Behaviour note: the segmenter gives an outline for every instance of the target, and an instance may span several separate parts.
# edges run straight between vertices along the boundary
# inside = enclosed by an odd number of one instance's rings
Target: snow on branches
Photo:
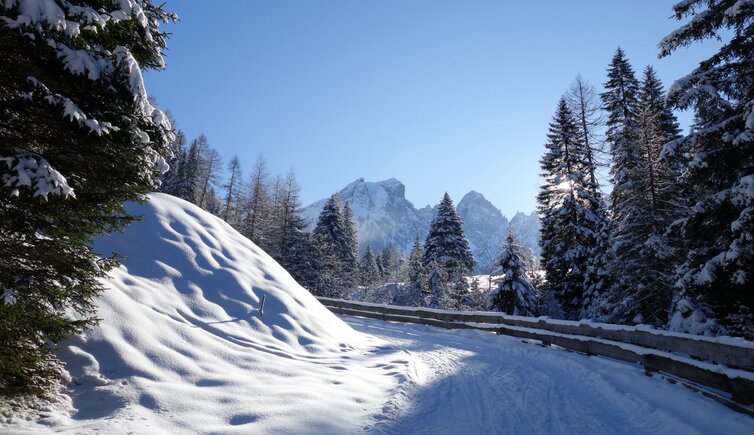
[[[49,194],[75,197],[73,189],[69,186],[65,177],[56,170],[43,158],[29,154],[5,157],[0,155],[0,168],[0,180],[3,186],[12,189],[9,196],[19,196],[19,187],[30,187],[33,191],[33,197],[41,196],[46,200]]]

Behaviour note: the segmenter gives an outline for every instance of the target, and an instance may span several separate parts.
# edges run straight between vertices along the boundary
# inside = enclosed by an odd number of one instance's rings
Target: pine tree
[[[526,265],[523,259],[522,251],[510,228],[500,260],[500,265],[504,276],[498,287],[490,292],[488,298],[488,307],[492,310],[514,315],[525,316],[535,316],[537,303],[535,289],[525,276]]]
[[[570,319],[578,319],[584,309],[585,298],[584,289],[589,276],[590,261],[597,245],[598,228],[603,220],[599,217],[600,201],[589,179],[585,148],[576,121],[565,100],[561,98],[549,129],[545,155],[539,160],[544,181],[537,198],[541,225],[540,236],[542,267],[546,274],[548,283],[547,289],[560,304],[566,317]]]
[[[660,42],[661,56],[668,56],[677,49],[708,38],[719,38],[728,31],[731,36],[714,55],[703,61],[690,74],[674,83],[667,98],[672,107],[683,109],[695,107],[698,122],[688,136],[665,145],[663,156],[687,155],[682,180],[698,195],[684,213],[680,223],[681,237],[686,241],[684,258],[677,275],[677,288],[670,327],[693,332],[724,333],[754,338],[754,295],[752,291],[754,271],[754,135],[754,53],[751,42],[754,37],[754,3],[731,0],[690,0],[673,7],[675,18],[690,20]]]
[[[460,305],[462,299],[468,291],[465,275],[473,270],[475,263],[468,241],[465,237],[460,217],[456,213],[453,203],[449,195],[446,192],[432,221],[424,245],[424,266],[430,271],[431,299],[433,304],[442,304],[438,308],[454,309]],[[447,292],[441,295],[436,292]],[[442,279],[448,280],[441,283]]]
[[[175,18],[147,0],[121,7],[114,1],[93,8],[88,2],[72,0],[44,6],[12,1],[0,5],[0,215],[0,394],[49,393],[59,374],[59,365],[52,352],[54,344],[96,323],[94,299],[104,289],[100,281],[117,262],[112,258],[101,258],[89,248],[95,235],[124,229],[134,218],[124,212],[123,201],[143,200],[145,194],[159,188],[159,178],[168,168],[164,159],[174,138],[168,118],[150,103],[141,80],[142,69],[162,69],[162,53],[167,39],[158,24]]]
[[[405,294],[404,298],[406,305],[413,306],[425,306],[428,294],[427,281],[427,274],[423,263],[424,251],[417,233],[408,259],[407,282],[405,288]]]

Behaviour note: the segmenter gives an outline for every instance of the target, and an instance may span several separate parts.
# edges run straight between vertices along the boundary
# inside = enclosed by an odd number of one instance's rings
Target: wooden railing
[[[327,298],[317,298],[333,312],[383,320],[416,323],[447,328],[479,329],[554,345],[585,354],[603,356],[629,362],[642,364],[647,372],[671,375],[688,387],[699,391],[737,410],[754,416],[754,408],[746,405],[754,405],[754,342],[726,337],[705,337],[653,329],[645,326],[629,326],[512,316],[494,312],[463,312],[374,304]],[[686,380],[730,394],[731,402],[728,398],[694,386],[682,380]]]

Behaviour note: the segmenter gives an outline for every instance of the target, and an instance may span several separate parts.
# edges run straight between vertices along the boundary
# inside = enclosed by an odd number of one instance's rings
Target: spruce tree
[[[404,292],[405,294],[404,298],[406,305],[413,306],[425,306],[428,294],[426,269],[423,263],[424,251],[417,233],[408,258],[408,262],[407,281]]]
[[[133,2],[129,5],[71,0],[38,6],[12,1],[0,5],[0,214],[0,365],[0,394],[46,393],[55,382],[60,368],[52,353],[54,344],[96,323],[94,299],[103,289],[101,280],[117,262],[112,258],[101,258],[89,248],[96,234],[123,229],[135,218],[124,213],[123,201],[144,200],[145,194],[159,187],[159,178],[168,168],[164,159],[174,138],[168,117],[150,104],[142,79],[142,70],[163,68],[161,53],[167,39],[158,24],[175,18],[148,1]]]
[[[651,299],[652,287],[645,273],[650,264],[642,252],[644,244],[653,233],[653,215],[651,209],[646,148],[642,140],[642,130],[639,124],[639,84],[623,51],[619,47],[608,68],[608,80],[604,85],[605,91],[601,96],[608,117],[606,139],[610,147],[612,162],[610,174],[613,187],[610,197],[611,204],[613,256],[609,271],[614,280],[610,289],[606,309],[607,320],[620,323],[645,321],[645,314],[654,312],[650,306],[657,302]]]
[[[379,281],[379,272],[375,258],[374,252],[372,249],[371,245],[367,245],[365,251],[360,260],[360,268],[359,273],[361,285],[368,287]]]
[[[446,192],[430,225],[429,232],[425,240],[423,265],[429,270],[431,286],[431,299],[433,304],[441,304],[438,308],[455,309],[461,304],[461,300],[468,291],[468,287],[465,276],[473,270],[475,262],[467,240],[462,227],[462,221],[456,212],[452,200]],[[434,294],[438,292],[444,292],[447,294]],[[443,278],[446,282],[440,282]]]
[[[307,224],[301,213],[301,206],[299,197],[300,187],[296,180],[295,174],[292,169],[286,176],[283,186],[283,196],[278,231],[279,248],[277,249],[275,258],[281,266],[285,268],[298,283],[310,290],[316,288],[316,272],[318,268],[317,257],[306,230]]]
[[[488,296],[488,307],[492,310],[514,315],[525,316],[535,316],[537,303],[535,289],[526,277],[526,266],[523,259],[522,250],[515,239],[511,230],[509,229],[505,245],[500,258],[500,264],[503,276],[497,288],[493,289]]]
[[[684,258],[677,275],[677,288],[670,326],[674,329],[694,332],[725,333],[754,339],[754,187],[754,67],[754,3],[733,0],[692,0],[679,3],[673,8],[675,18],[689,20],[660,43],[660,56],[668,56],[678,48],[706,39],[731,34],[723,42],[722,47],[687,76],[675,82],[669,91],[668,100],[672,107],[683,109],[694,107],[698,122],[690,135],[665,145],[663,156],[687,155],[682,180],[698,195],[684,211],[680,224],[681,237],[686,241]]]
[[[546,274],[548,283],[547,291],[560,303],[567,318],[577,320],[584,309],[584,290],[589,272],[589,262],[595,252],[599,227],[602,221],[599,215],[600,201],[589,179],[588,166],[585,156],[585,148],[576,121],[565,100],[561,98],[549,129],[545,155],[540,159],[543,181],[537,199],[541,225],[540,236],[542,267]]]
[[[350,204],[347,202],[343,205],[342,212],[342,218],[344,229],[345,238],[343,250],[344,266],[347,270],[347,277],[351,285],[356,284],[357,280],[359,265],[359,251],[358,236],[353,214]]]
[[[329,297],[344,297],[352,278],[349,274],[354,270],[349,270],[347,253],[352,252],[346,232],[339,196],[337,193],[331,196],[325,204],[320,214],[312,235],[320,261],[319,280],[318,288],[316,290],[319,295]]]

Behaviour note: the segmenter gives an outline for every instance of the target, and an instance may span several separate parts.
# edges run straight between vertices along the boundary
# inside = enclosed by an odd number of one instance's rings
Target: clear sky
[[[638,76],[647,64],[653,64],[666,86],[685,74],[712,51],[714,44],[691,47],[659,61],[656,56],[658,41],[680,25],[671,17],[673,0],[590,1],[382,0],[224,0],[220,1],[168,0],[166,8],[178,12],[182,21],[166,28],[171,33],[166,70],[146,73],[147,87],[162,108],[170,110],[190,139],[204,132],[226,161],[237,153],[247,174],[261,151],[273,173],[285,173],[292,166],[300,180],[304,205],[331,194],[359,177],[374,181],[395,177],[406,185],[406,196],[418,207],[437,203],[446,190],[456,202],[471,189],[481,192],[510,218],[516,211],[533,211],[539,179],[538,159],[542,153],[547,128],[557,102],[578,72],[600,89],[610,60],[619,44],[625,50]],[[683,114],[680,121],[687,125],[691,116]]]

